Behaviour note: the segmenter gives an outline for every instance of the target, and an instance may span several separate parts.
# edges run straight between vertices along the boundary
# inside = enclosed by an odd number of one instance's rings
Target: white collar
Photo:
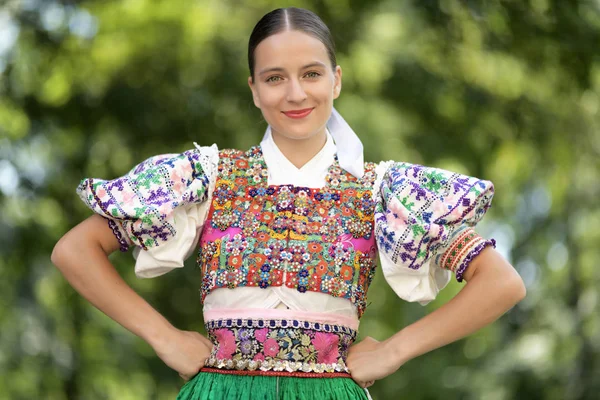
[[[273,139],[270,127],[268,127],[264,137],[260,144],[264,160],[268,168],[269,174],[269,184],[277,185],[292,184],[296,186],[315,187],[320,187],[324,186],[327,173],[335,158],[337,148],[331,135],[328,130],[326,142],[322,149],[310,160],[300,168],[298,168],[288,160],[278,147]]]
[[[363,147],[362,143],[356,134],[334,107],[333,109],[327,124],[328,132],[335,142],[336,151],[338,155],[338,160],[341,168],[358,178],[362,178],[364,174],[364,164]],[[271,134],[270,126],[266,130],[263,140],[267,139]]]

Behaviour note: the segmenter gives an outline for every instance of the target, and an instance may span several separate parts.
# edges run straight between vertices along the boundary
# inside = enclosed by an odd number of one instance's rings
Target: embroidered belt
[[[318,377],[333,376],[349,376],[345,361],[350,347],[356,337],[356,330],[341,325],[286,319],[223,319],[210,321],[205,324],[209,338],[214,344],[211,355],[206,364],[205,370],[210,371],[251,375],[286,375]]]

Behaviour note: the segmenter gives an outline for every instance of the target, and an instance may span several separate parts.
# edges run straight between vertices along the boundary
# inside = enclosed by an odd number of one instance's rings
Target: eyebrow
[[[270,72],[283,72],[284,70],[283,68],[279,67],[272,67],[274,68],[269,68],[261,70],[258,75],[263,75]],[[309,64],[303,66],[301,69],[305,69],[313,67],[321,67],[325,68],[326,66],[324,63],[316,61]]]

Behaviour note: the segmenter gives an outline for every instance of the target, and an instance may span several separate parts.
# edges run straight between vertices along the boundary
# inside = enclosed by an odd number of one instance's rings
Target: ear
[[[256,90],[255,86],[252,80],[252,76],[248,77],[248,84],[251,90],[253,98],[253,101],[256,107],[259,108],[260,108],[260,104],[259,97]]]
[[[336,99],[338,98],[341,92],[342,84],[342,70],[340,66],[338,65],[335,70],[334,75],[334,83],[333,94],[333,98]]]

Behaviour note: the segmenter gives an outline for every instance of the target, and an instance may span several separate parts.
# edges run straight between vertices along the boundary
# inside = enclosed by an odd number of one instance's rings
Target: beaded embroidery
[[[198,262],[203,271],[202,298],[215,288],[246,286],[267,287],[284,285],[302,292],[315,291],[349,299],[356,305],[360,317],[366,306],[366,292],[374,274],[376,251],[373,228],[374,203],[371,190],[375,176],[374,164],[366,163],[364,178],[358,179],[341,169],[336,160],[330,168],[325,188],[317,189],[287,185],[271,186],[267,184],[268,172],[258,145],[245,153],[235,150],[223,150],[220,154],[219,173],[207,222],[201,238]]]
[[[348,372],[345,362],[349,348],[356,337],[356,331],[345,326],[287,319],[224,319],[209,321],[205,324],[209,338],[215,345],[206,364],[207,367],[255,371],[285,371],[289,372],[320,373]]]

